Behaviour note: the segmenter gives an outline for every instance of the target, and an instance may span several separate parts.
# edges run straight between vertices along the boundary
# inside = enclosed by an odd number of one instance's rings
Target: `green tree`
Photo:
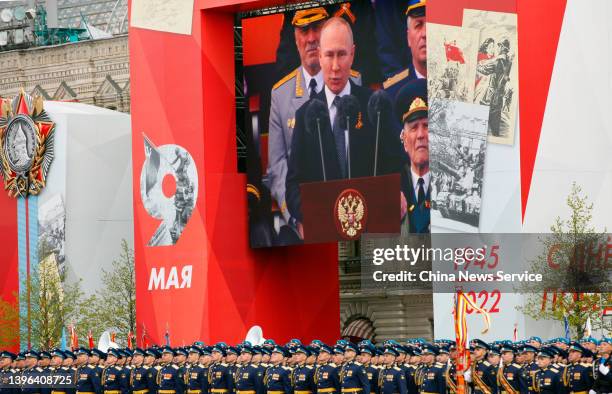
[[[606,260],[607,238],[605,232],[599,232],[591,225],[593,205],[582,193],[581,189],[574,181],[570,194],[565,201],[571,213],[567,219],[557,218],[551,228],[551,234],[541,237],[542,251],[532,262],[530,272],[542,274],[543,281],[525,283],[518,287],[520,291],[526,293],[526,303],[516,308],[536,320],[556,320],[562,322],[568,320],[571,334],[576,338],[581,338],[589,318],[593,329],[609,333],[612,329],[612,323],[602,318],[603,308],[612,304],[610,292],[610,272]]]
[[[112,269],[108,271],[102,269],[101,277],[103,285],[102,289],[98,290],[92,303],[96,305],[95,316],[91,316],[90,319],[96,327],[94,338],[98,338],[105,329],[116,333],[116,343],[125,346],[127,342],[128,332],[136,333],[136,298],[134,252],[130,248],[126,240],[122,240],[120,256],[112,264]]]
[[[44,349],[49,349],[59,346],[63,330],[70,324],[81,325],[85,310],[87,306],[87,301],[81,289],[80,281],[71,284],[65,283],[64,275],[59,273],[54,255],[50,254],[35,267],[24,281],[25,297],[25,302],[29,304],[28,313],[21,314],[21,338],[28,338],[33,347]]]
[[[6,300],[0,297],[0,327],[3,327],[0,330],[0,349],[8,349],[18,345],[19,337],[19,307],[17,294],[14,294],[14,300]]]

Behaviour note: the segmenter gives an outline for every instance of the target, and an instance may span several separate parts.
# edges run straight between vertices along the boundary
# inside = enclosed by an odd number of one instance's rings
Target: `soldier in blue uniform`
[[[264,384],[267,394],[292,394],[291,373],[291,369],[283,365],[284,357],[285,359],[286,350],[280,346],[272,344],[270,360],[271,366],[269,366],[265,373],[264,380]]]
[[[43,374],[44,370],[38,366],[39,355],[35,350],[31,350],[24,353],[25,359],[25,367],[22,373],[23,380],[27,380],[31,377],[33,381],[38,377],[39,377]],[[21,394],[40,394],[42,389],[35,387],[28,387],[22,384]]]
[[[155,363],[159,355],[155,349],[150,348],[145,351],[144,364],[147,368],[146,378],[147,384],[148,389],[151,394],[157,394],[157,374],[161,367]]]
[[[379,371],[378,382],[377,380],[378,392],[381,394],[407,394],[406,377],[402,369],[395,364],[396,359],[399,355],[399,352],[394,347],[388,346],[384,348],[383,359],[384,367]]]
[[[103,394],[128,394],[129,390],[128,383],[128,376],[124,368],[116,364],[121,352],[120,350],[111,348],[107,351],[106,365],[101,377],[101,383],[103,391]]]
[[[435,357],[438,351],[434,345],[430,344],[425,344],[422,349],[423,366],[420,373],[419,386],[420,393],[446,393],[447,389],[446,383],[445,370],[446,366],[440,363],[435,362]]]
[[[345,361],[341,369],[340,374],[341,391],[343,394],[350,393],[370,393],[370,383],[365,369],[361,363],[355,360],[358,349],[357,345],[348,342],[344,350],[344,357]]]
[[[209,389],[208,376],[208,366],[205,366],[199,362],[200,356],[206,352],[209,353],[207,349],[193,346],[189,349],[188,362],[185,373],[185,385],[187,394],[207,394]]]
[[[521,366],[514,362],[515,347],[510,343],[505,343],[500,346],[501,358],[497,374],[497,384],[499,393],[515,394],[527,392],[527,385],[521,373]]]
[[[551,366],[552,362],[553,354],[548,348],[541,348],[537,355],[537,362],[539,369],[536,374],[535,383],[536,392],[545,394],[562,393],[564,389],[560,377],[560,371]]]
[[[129,372],[129,386],[132,394],[148,394],[150,390],[148,378],[148,374],[151,367],[144,364],[144,360],[146,353],[143,349],[137,348],[134,349],[132,358],[133,366]]]
[[[522,346],[521,351],[523,355],[523,362],[521,374],[525,383],[527,387],[527,394],[533,394],[537,392],[535,387],[536,381],[535,376],[539,368],[535,360],[535,354],[537,353],[538,349],[532,345],[527,344]]]
[[[15,388],[2,388],[2,385],[8,385],[12,376],[13,380],[18,374],[16,369],[12,368],[12,363],[18,356],[8,351],[2,351],[0,354],[0,394],[19,394],[19,389]]]
[[[224,343],[219,343],[212,347],[211,353],[213,361],[213,364],[210,368],[208,377],[210,388],[210,393],[215,394],[220,394],[233,393],[234,387],[232,371],[229,368],[228,364],[223,361],[223,358],[226,354],[226,347]]]
[[[583,392],[588,392],[593,386],[594,381],[592,365],[580,362],[586,349],[582,345],[577,342],[571,342],[569,349],[568,360],[569,364],[562,370],[562,379],[563,385],[567,391],[572,393]]]
[[[157,373],[156,382],[158,387],[157,394],[183,394],[184,382],[180,380],[179,367],[172,362],[175,355],[174,350],[168,346],[164,346],[161,350],[161,367]]]
[[[76,388],[77,394],[102,394],[101,375],[101,371],[97,369],[97,365],[88,364],[89,352],[86,348],[78,348],[75,352],[77,359],[77,368],[76,372],[77,376]]]
[[[316,392],[316,386],[314,380],[314,367],[306,364],[306,359],[310,352],[302,345],[296,345],[289,351],[292,351],[294,360],[296,364],[292,374],[292,383],[294,394],[311,394]]]
[[[597,391],[597,393],[612,393],[612,338],[608,337],[603,337],[600,342],[598,349],[599,353],[593,364],[593,368],[595,381],[593,389]]]
[[[418,347],[409,345],[406,348],[408,352],[407,354],[409,358],[406,364],[406,382],[408,394],[414,394],[418,393],[418,386],[416,382],[417,378],[422,368],[421,363],[421,349]]]
[[[235,386],[236,394],[264,394],[263,379],[263,374],[260,369],[251,364],[251,360],[253,355],[253,348],[248,344],[244,344],[241,348],[239,363],[235,375]]]
[[[365,369],[369,381],[370,387],[370,392],[378,394],[378,376],[379,370],[371,364],[372,357],[376,354],[376,349],[370,340],[364,340],[359,343],[359,357],[358,361],[362,364]]]
[[[317,389],[317,393],[340,393],[339,369],[338,366],[331,361],[333,350],[331,347],[325,344],[319,344],[319,353],[315,370],[315,381]]]
[[[486,359],[489,349],[489,345],[485,342],[479,339],[475,339],[470,342],[470,346],[472,350],[473,361],[470,372],[469,377],[466,377],[466,380],[471,381],[474,394],[492,394],[497,393],[497,378],[495,369]]]

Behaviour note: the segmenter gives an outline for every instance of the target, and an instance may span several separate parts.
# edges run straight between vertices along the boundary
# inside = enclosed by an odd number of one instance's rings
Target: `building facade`
[[[0,97],[13,97],[22,89],[34,96],[42,96],[45,100],[72,101],[95,105],[123,112],[130,112],[130,87],[128,37],[124,34],[105,39],[89,40],[52,46],[46,46],[0,52]]]

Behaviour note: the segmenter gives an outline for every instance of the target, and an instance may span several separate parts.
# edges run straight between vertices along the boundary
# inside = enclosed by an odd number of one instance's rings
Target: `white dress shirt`
[[[322,70],[319,71],[316,75],[312,76],[306,71],[304,67],[302,67],[302,71],[306,90],[309,94],[310,92],[310,80],[315,79],[315,80],[317,84],[316,89],[316,93],[320,93],[324,86]]]
[[[428,191],[430,185],[431,175],[429,171],[423,175],[421,176],[414,172],[415,171],[411,168],[412,183],[416,198],[418,199],[418,187],[419,189],[418,180],[419,178],[423,178],[424,182],[423,186],[425,195],[427,195]]]

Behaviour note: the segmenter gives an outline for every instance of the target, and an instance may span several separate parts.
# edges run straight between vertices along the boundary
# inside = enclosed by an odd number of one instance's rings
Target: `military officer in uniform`
[[[266,369],[264,377],[264,386],[267,394],[291,394],[292,390],[291,377],[291,369],[283,364],[287,350],[280,346],[275,344],[269,344],[272,346],[271,350],[270,361],[271,365]]]
[[[257,367],[250,363],[253,355],[253,348],[248,344],[242,344],[239,362],[235,375],[235,386],[236,394],[263,394],[264,390],[263,383],[263,372]]]
[[[569,349],[568,360],[569,364],[562,369],[562,379],[563,385],[568,392],[574,394],[581,393],[587,393],[592,387],[594,382],[592,364],[581,363],[582,355],[586,350],[579,342],[571,342]]]
[[[226,354],[226,346],[222,343],[217,343],[211,350],[212,359],[213,363],[209,370],[208,380],[209,382],[211,394],[222,394],[233,393],[234,387],[234,382],[232,373],[227,363],[223,362],[223,358]]]
[[[535,387],[537,393],[550,394],[554,393],[556,394],[564,391],[560,376],[560,371],[551,366],[553,354],[548,348],[541,348],[537,355],[537,362],[539,369],[536,374],[535,379]]]
[[[14,379],[17,375],[17,372],[12,366],[13,361],[15,360],[17,356],[10,352],[6,351],[2,351],[0,354],[0,394],[18,394],[19,390],[15,388],[2,388],[2,385],[9,385],[11,377]]]
[[[161,368],[156,362],[159,355],[155,349],[150,348],[145,351],[144,365],[148,367],[146,376],[147,386],[151,394],[157,394],[157,373]]]
[[[434,345],[430,344],[425,344],[422,349],[423,366],[420,375],[419,381],[418,381],[420,393],[424,394],[443,393],[447,392],[446,378],[445,376],[446,366],[440,363],[435,362],[435,357],[438,351]]]
[[[538,349],[532,345],[527,344],[522,346],[521,351],[523,355],[523,362],[521,374],[525,383],[527,387],[527,394],[533,394],[537,392],[535,384],[536,382],[535,376],[539,368],[535,360],[535,354],[537,353]]]
[[[312,394],[316,392],[316,386],[314,380],[314,367],[306,364],[306,360],[310,352],[302,344],[296,345],[291,349],[296,364],[292,374],[292,383],[294,394]]]
[[[333,350],[331,347],[325,344],[319,344],[319,354],[317,360],[317,365],[315,369],[315,382],[317,389],[317,393],[340,393],[339,371],[338,366],[331,361]]]
[[[387,79],[383,84],[383,88],[394,98],[405,84],[410,81],[416,79],[426,79],[427,75],[426,35],[425,14],[426,16],[426,0],[409,0],[406,10],[407,22],[406,38],[411,53],[412,63],[409,67]]]
[[[22,373],[22,377],[26,382],[30,377],[34,380],[43,374],[44,370],[38,366],[39,355],[35,350],[30,350],[25,353],[25,367]],[[40,388],[34,387],[30,385],[23,385],[21,391],[22,394],[37,394],[41,393]]]
[[[89,364],[89,351],[83,348],[79,348],[75,352],[77,359],[77,368],[76,372],[77,376],[76,388],[77,394],[102,394],[101,376],[102,374],[97,365]]]
[[[595,380],[593,389],[598,391],[596,393],[612,393],[612,338],[608,337],[603,337],[600,342],[598,348],[599,353],[593,364],[593,368]]]
[[[359,352],[358,361],[362,364],[365,369],[369,381],[370,387],[370,392],[378,394],[378,369],[371,364],[372,357],[376,354],[376,349],[374,345],[368,340],[364,340],[359,343]]]
[[[174,350],[168,346],[164,346],[161,350],[161,367],[157,373],[156,382],[158,388],[157,393],[160,394],[183,394],[184,382],[181,380],[179,372],[179,366],[173,363],[173,359],[175,355]]]
[[[470,342],[473,358],[472,357],[473,363],[471,367],[470,374],[466,376],[466,380],[471,381],[474,394],[492,394],[497,393],[497,378],[495,369],[487,360],[487,353],[489,350],[489,345],[485,342],[479,339],[475,339]]]
[[[137,348],[134,349],[132,358],[133,366],[129,371],[129,385],[132,394],[148,394],[150,390],[148,378],[147,378],[150,366],[145,364],[144,361],[146,353],[143,349]]]
[[[209,389],[208,378],[208,368],[199,363],[199,359],[202,354],[208,350],[202,349],[196,346],[192,346],[189,351],[184,378],[185,380],[185,386],[187,394],[207,394]]]
[[[107,353],[106,366],[102,372],[101,383],[103,391],[103,394],[128,394],[129,390],[128,385],[128,377],[124,368],[120,366],[116,365],[118,359],[119,359],[121,351],[117,349],[110,348]]]
[[[384,367],[379,371],[378,382],[377,380],[378,392],[381,394],[407,394],[406,377],[402,369],[395,364],[395,360],[399,356],[399,352],[392,346],[388,346],[384,348],[383,359]]]
[[[345,361],[341,368],[340,375],[341,392],[345,394],[352,393],[350,394],[370,393],[370,383],[364,366],[359,362],[355,360],[358,349],[357,345],[349,342],[346,346],[344,352]]]
[[[527,392],[527,385],[521,373],[521,366],[514,362],[514,356],[515,348],[509,343],[505,343],[500,346],[501,359],[497,373],[497,383],[499,394],[518,394]]]

